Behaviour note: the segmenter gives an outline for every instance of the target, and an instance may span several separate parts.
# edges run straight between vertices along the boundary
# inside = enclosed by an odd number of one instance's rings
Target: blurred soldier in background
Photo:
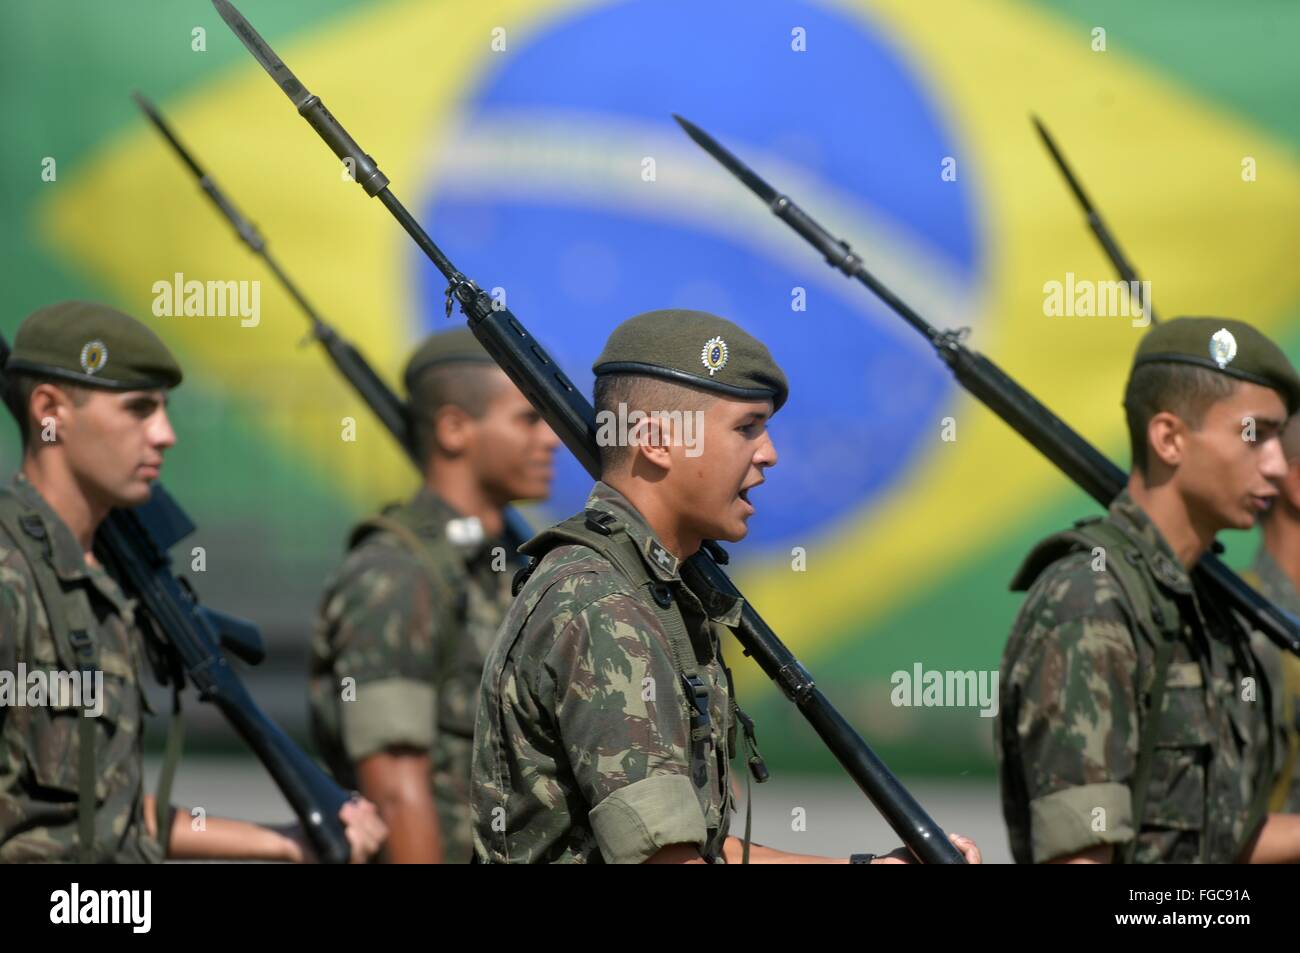
[[[511,502],[544,499],[549,492],[557,437],[466,328],[431,335],[410,359],[405,377],[425,483],[410,502],[389,507],[352,529],[343,567],[327,586],[312,647],[310,697],[313,735],[337,779],[374,801],[391,831],[386,856],[392,862],[468,862],[471,855],[468,790],[474,722],[482,667],[511,600],[511,580],[521,563],[514,550],[521,540],[506,539],[503,512]]]

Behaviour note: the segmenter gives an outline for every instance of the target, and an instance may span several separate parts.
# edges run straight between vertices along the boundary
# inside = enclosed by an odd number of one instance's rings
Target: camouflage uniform
[[[538,536],[521,550],[539,556],[510,611],[484,672],[475,736],[471,799],[476,857],[493,862],[642,863],[665,845],[694,844],[707,859],[717,858],[728,831],[732,807],[727,766],[735,746],[732,694],[718,644],[722,626],[737,624],[743,602],[682,578],[676,561],[625,497],[604,483],[596,483],[585,513]],[[612,561],[585,545],[566,544],[565,527],[606,537],[620,554]]]
[[[1276,729],[1277,776],[1270,800],[1270,810],[1284,813],[1300,813],[1300,658],[1282,650],[1262,634],[1253,633],[1252,646],[1267,674],[1272,687],[1274,718]],[[1300,593],[1262,545],[1249,572],[1242,574],[1259,592],[1283,610],[1300,618]]]
[[[92,736],[95,754],[94,837],[88,859],[95,862],[160,862],[164,853],[158,842],[147,835],[143,814],[142,717],[147,708],[141,686],[144,642],[134,620],[134,604],[100,567],[88,565],[74,535],[21,474],[0,493],[0,671],[17,674],[21,663],[26,671],[75,672],[88,665],[103,672],[103,714],[88,719],[65,695],[39,706],[0,706],[0,862],[73,862],[84,859],[79,850],[80,746]],[[26,545],[43,554],[49,565],[35,570],[23,550]],[[61,594],[56,605],[46,604],[43,592],[56,585]],[[51,625],[51,617],[66,621],[66,632]]]
[[[1240,622],[1197,594],[1189,576],[1148,516],[1124,491],[1100,526],[1114,542],[1097,555],[1087,542],[1062,545],[1060,537],[1041,544],[1023,565],[1012,588],[1030,588],[1003,655],[996,735],[1004,813],[1016,862],[1039,862],[1105,844],[1116,845],[1116,859],[1137,862],[1234,862],[1258,826],[1271,773],[1271,719],[1267,689]],[[1147,757],[1143,757],[1142,734],[1157,703],[1162,713]],[[1159,657],[1169,652],[1162,703],[1155,679]],[[1137,779],[1144,769],[1150,781],[1144,786]]]
[[[352,532],[350,553],[326,592],[312,649],[310,695],[313,734],[332,771],[344,786],[357,787],[355,764],[392,746],[428,750],[445,862],[467,862],[471,857],[468,794],[475,707],[483,664],[511,600],[510,581],[521,562],[503,541],[479,538],[454,543],[468,523],[447,504],[426,489],[403,507],[389,509],[381,519],[367,521]],[[354,679],[355,694],[344,698],[344,678]]]

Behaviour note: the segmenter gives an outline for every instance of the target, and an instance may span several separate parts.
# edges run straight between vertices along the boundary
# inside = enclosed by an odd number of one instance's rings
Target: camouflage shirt
[[[587,503],[587,513],[608,514],[624,527],[644,565],[642,579],[627,579],[606,559],[586,545],[558,545],[541,558],[512,607],[484,672],[476,729],[471,794],[475,850],[480,860],[494,862],[643,862],[664,846],[693,843],[706,856],[715,856],[727,834],[732,806],[726,766],[734,747],[729,680],[720,655],[720,626],[738,623],[742,602],[717,591],[688,587],[678,573],[678,565],[630,503],[613,488],[598,482]],[[707,697],[710,726],[691,739],[691,710],[670,639],[644,592],[646,582],[662,587],[681,610]]]
[[[339,573],[328,585],[312,647],[310,700],[313,734],[329,765],[342,784],[356,788],[356,764],[388,748],[407,747],[428,751],[445,861],[465,863],[471,858],[468,803],[471,748],[480,676],[493,639],[511,601],[510,583],[522,561],[499,540],[473,536],[468,522],[434,494],[424,490],[405,506],[386,511],[387,528],[362,526]]]
[[[1300,658],[1281,649],[1261,633],[1253,633],[1252,645],[1271,683],[1276,731],[1275,745],[1278,775],[1270,802],[1270,810],[1287,813],[1300,813]],[[1261,545],[1250,571],[1244,575],[1261,593],[1284,611],[1300,617],[1300,593],[1265,548]]]
[[[134,605],[101,567],[88,565],[74,535],[21,474],[0,492],[0,652],[0,845],[0,862],[78,862],[81,722],[85,716],[67,682],[41,699],[34,691],[42,682],[49,686],[81,669],[87,644],[95,648],[102,677],[102,699],[95,703],[87,693],[94,681],[81,683],[86,710],[102,709],[93,721],[96,761],[94,862],[160,862],[163,848],[146,833],[143,814],[143,715],[146,709],[140,681],[144,643],[134,621]],[[33,569],[7,525],[18,521],[44,535],[43,548],[62,594],[58,605],[47,605],[42,598]],[[69,639],[60,640],[50,622],[52,612],[68,620]]]
[[[1129,601],[1111,573],[1102,569],[1097,557],[1112,561],[1127,554],[1081,550],[1053,562],[1034,582],[1016,620],[1002,659],[996,737],[1004,811],[1014,858],[1021,863],[1040,862],[1105,844],[1116,845],[1117,859],[1134,836],[1133,784],[1155,659],[1154,647],[1140,630]],[[1112,504],[1106,521],[1118,528],[1142,558],[1134,563],[1177,604],[1180,635],[1173,646],[1135,862],[1233,862],[1254,830],[1247,830],[1259,779],[1267,777],[1271,715],[1245,635],[1235,619],[1196,593],[1190,577],[1148,516],[1124,491]]]

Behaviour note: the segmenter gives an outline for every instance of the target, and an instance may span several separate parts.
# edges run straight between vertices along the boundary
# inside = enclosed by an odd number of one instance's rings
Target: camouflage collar
[[[130,607],[130,603],[114,580],[101,567],[93,567],[88,564],[79,543],[67,525],[22,473],[17,472],[10,483],[10,490],[23,506],[39,519],[49,544],[50,562],[57,576],[67,582],[86,580],[95,586],[101,593],[123,615]]]
[[[468,561],[487,551],[501,540],[486,536],[479,520],[475,517],[465,517],[450,504],[429,488],[423,487],[411,501],[409,506],[429,528],[430,534],[434,536],[444,536]]]
[[[623,494],[602,481],[597,481],[586,503],[586,509],[609,513],[617,518],[634,542],[653,577],[662,581],[679,583],[698,598],[705,614],[712,620],[731,626],[739,624],[744,599],[715,589],[701,582],[688,587],[679,574],[680,560],[664,547],[653,530],[639,512]]]
[[[1132,498],[1125,488],[1109,506],[1109,519],[1130,538],[1158,581],[1167,588],[1179,594],[1190,595],[1194,593],[1189,573],[1177,558],[1172,549],[1149,516]]]
[[[1251,567],[1259,581],[1258,590],[1285,611],[1293,615],[1300,616],[1300,596],[1294,584],[1277,563],[1265,547],[1261,544]]]

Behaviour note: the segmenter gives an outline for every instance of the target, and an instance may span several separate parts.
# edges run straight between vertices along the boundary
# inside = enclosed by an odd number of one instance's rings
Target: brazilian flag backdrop
[[[1286,0],[1229,5],[1208,0],[951,0],[874,2],[607,0],[242,0],[241,10],[379,162],[399,194],[466,274],[502,295],[581,387],[610,327],[640,310],[680,305],[715,310],[743,323],[768,343],[793,380],[792,400],[771,426],[782,459],[758,493],[750,538],[733,549],[738,583],[890,764],[905,771],[979,772],[991,766],[991,721],[975,707],[904,707],[890,701],[893,672],[994,670],[1017,603],[1006,584],[1032,540],[1097,508],[1006,427],[961,391],[921,339],[856,284],[845,281],[678,131],[670,112],[692,118],[855,246],[871,268],[938,326],[969,326],[972,342],[1122,464],[1128,462],[1119,395],[1140,330],[1124,317],[1048,317],[1043,285],[1113,277],[1027,120],[1032,110],[1049,124],[1151,287],[1160,314],[1233,314],[1258,323],[1300,357],[1300,59],[1300,6]],[[284,293],[236,240],[128,97],[137,88],[160,104],[184,141],[262,232],[316,305],[395,382],[409,348],[444,319],[442,281],[382,208],[358,189],[204,0],[54,0],[0,5],[0,200],[5,334],[37,306],[70,296],[103,299],[143,317],[176,349],[188,373],[171,406],[180,437],[164,476],[201,528],[176,556],[207,602],[258,621],[291,675],[300,673],[316,600],[350,523],[378,504],[410,493],[415,479],[385,434],[304,337],[307,325]],[[768,758],[783,767],[826,768],[831,761],[795,713],[733,648],[732,660]],[[154,316],[157,283],[260,280],[257,324],[226,316]],[[529,514],[538,522],[577,509],[590,482],[566,457],[550,504]],[[1253,537],[1226,538],[1232,563],[1249,558]],[[18,447],[7,426],[0,447],[9,470]],[[292,677],[281,705],[302,711]]]

